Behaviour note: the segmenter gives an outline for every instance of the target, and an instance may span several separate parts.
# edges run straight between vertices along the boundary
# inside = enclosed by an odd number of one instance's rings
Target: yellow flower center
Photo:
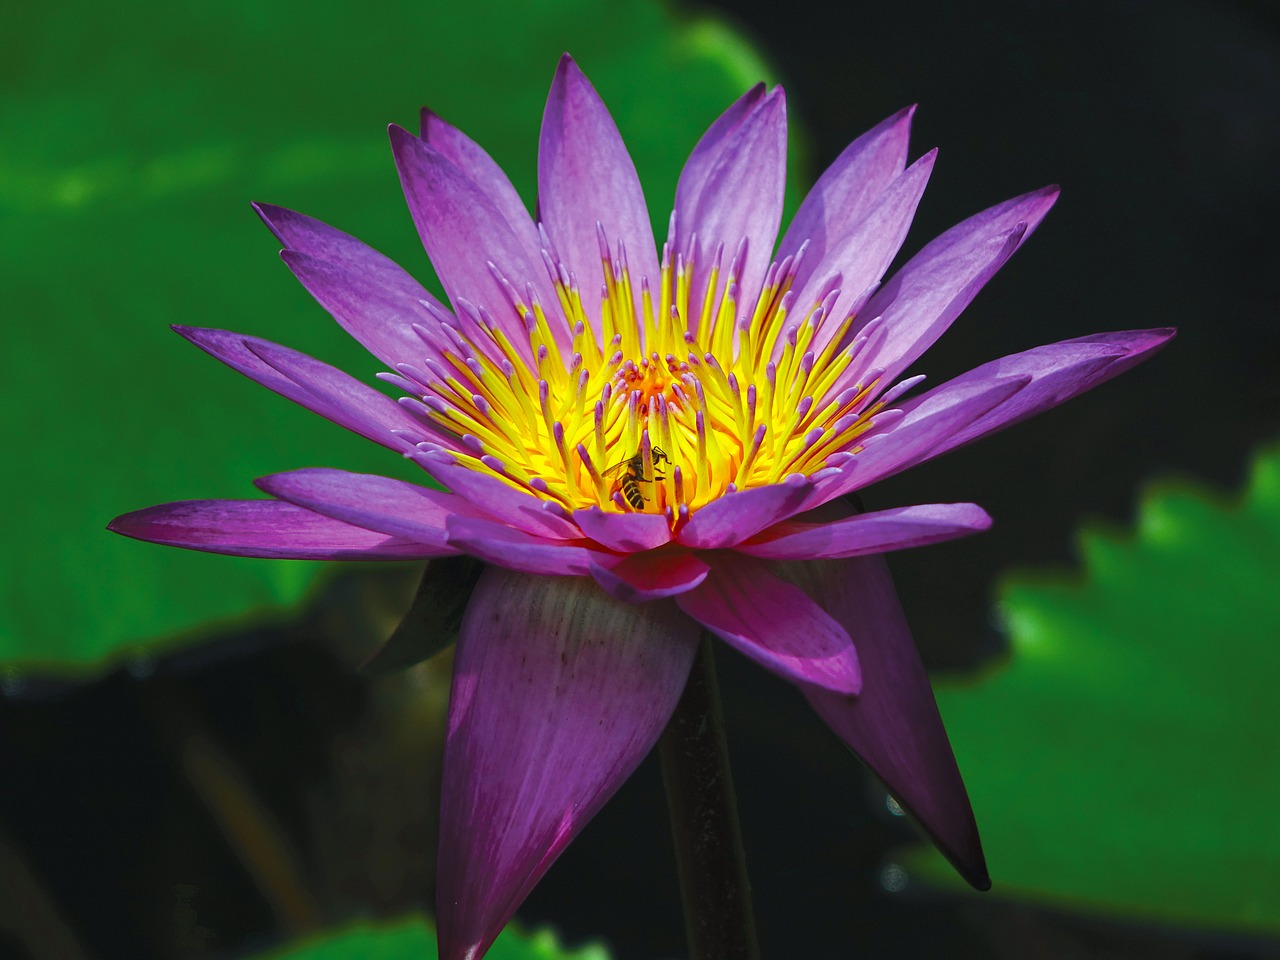
[[[819,351],[810,348],[825,318],[823,301],[811,302],[798,317],[791,288],[799,255],[772,265],[751,313],[739,313],[738,290],[741,256],[734,258],[721,285],[721,251],[717,251],[701,296],[692,290],[693,264],[664,251],[657,297],[644,277],[636,296],[622,249],[614,259],[601,233],[603,277],[598,325],[587,315],[577,281],[561,268],[554,287],[571,335],[553,335],[545,304],[505,283],[511,304],[528,332],[528,346],[515,346],[483,310],[467,310],[454,333],[457,351],[445,353],[444,376],[425,397],[428,416],[460,439],[467,452],[455,455],[461,463],[571,511],[596,505],[609,512],[664,512],[673,525],[726,492],[779,483],[790,474],[810,475],[823,467],[832,453],[851,452],[882,404],[873,401],[880,385],[874,370],[868,383],[839,386],[857,351],[843,342],[854,316],[843,317]]]

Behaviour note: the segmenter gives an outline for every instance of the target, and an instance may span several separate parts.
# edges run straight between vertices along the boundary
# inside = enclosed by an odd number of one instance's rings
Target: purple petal
[[[928,182],[936,156],[935,150],[927,153],[890,184],[873,202],[862,218],[852,224],[846,232],[829,238],[824,256],[820,260],[812,249],[806,252],[802,266],[815,265],[808,283],[798,287],[797,303],[805,313],[818,301],[830,276],[838,272],[841,276],[841,292],[829,308],[828,319],[813,341],[812,350],[820,351],[853,307],[856,299],[873,284],[880,281],[904,241],[920,199]]]
[[[455,308],[461,299],[488,309],[497,325],[530,363],[529,336],[508,292],[487,264],[492,262],[523,300],[526,284],[532,284],[552,322],[552,330],[563,349],[571,344],[558,307],[558,300],[536,248],[523,242],[482,188],[432,146],[394,124],[389,128],[393,151],[406,199],[426,252]]]
[[[174,325],[173,329],[188,340],[246,376],[343,427],[399,452],[412,449],[412,443],[395,432],[402,431],[412,436],[440,439],[436,431],[413,417],[390,398],[333,367],[298,352],[259,338],[225,331]]]
[[[713,122],[694,148],[686,162],[679,180],[680,188],[691,196],[696,196],[702,189],[710,172],[721,157],[725,142],[756,109],[766,95],[766,84],[758,83],[732,104]],[[683,235],[687,241],[688,233]]]
[[[602,512],[597,506],[575,511],[572,517],[584,535],[610,550],[625,553],[649,550],[661,546],[671,540],[670,527],[664,515],[657,514],[637,513],[618,514]]]
[[[1051,408],[1112,378],[1150,356],[1176,334],[1172,328],[1097,334],[1047,345],[987,363],[902,404],[908,413],[925,404],[941,402],[954,392],[970,388],[975,384],[1015,377],[1031,377],[1029,384],[1007,400],[941,442],[935,455],[953,449]]]
[[[601,278],[601,257],[596,226],[599,221],[611,243],[623,240],[630,265],[632,289],[638,291],[643,276],[656,288],[660,275],[651,223],[638,175],[614,122],[602,100],[570,56],[562,56],[548,96],[542,124],[538,156],[538,213],[562,261],[576,274],[583,291],[592,290]]]
[[[420,137],[456,167],[479,188],[502,215],[518,239],[530,250],[537,250],[542,246],[537,230],[526,206],[504,172],[485,150],[459,130],[446,122],[425,107],[420,114]]]
[[[590,548],[583,542],[574,543],[537,536],[496,521],[458,515],[447,518],[447,541],[450,546],[494,565],[523,573],[547,576],[587,576],[593,564],[607,563],[615,559],[615,555]]]
[[[860,697],[846,697],[813,687],[801,688],[817,712],[885,785],[898,802],[920,823],[938,847],[968,882],[982,890],[991,886],[973,814],[926,676],[882,556],[870,556],[838,561],[815,561],[780,565],[780,569],[835,618],[850,635],[857,637],[864,682]]]
[[[660,550],[641,553],[633,553],[608,567],[597,563],[591,567],[591,574],[600,585],[615,598],[630,603],[640,603],[675,596],[693,589],[704,581],[710,569],[707,563],[686,550]]]
[[[293,273],[318,302],[355,339],[393,370],[398,363],[421,364],[423,358],[439,359],[439,350],[448,343],[442,336],[435,350],[428,346],[412,328],[415,323],[427,329],[435,329],[439,322],[419,302],[426,290],[384,284],[378,276],[348,269],[340,265],[293,250],[283,250],[280,256]]]
[[[695,511],[677,536],[678,542],[690,548],[703,549],[718,549],[732,546],[802,509],[811,494],[812,487],[804,477],[795,474],[780,484],[754,488],[725,494]]]
[[[475,506],[480,511],[504,523],[537,537],[568,540],[581,538],[581,532],[575,524],[547,509],[548,502],[516,489],[496,477],[448,460],[435,453],[429,454],[414,451],[409,455],[423,467],[436,481]]]
[[[110,522],[107,529],[140,540],[214,553],[263,558],[321,560],[395,560],[429,558],[453,552],[430,543],[411,542],[336,520],[279,500],[198,500],[163,504],[123,515]]]
[[[705,556],[712,569],[697,588],[674,597],[680,609],[747,656],[785,678],[801,684],[812,684],[844,694],[856,694],[862,686],[858,658],[848,633],[800,589],[774,576],[763,562],[728,552]]]
[[[1057,198],[1057,187],[1050,187],[1010,200],[975,215],[933,240],[874,295],[859,313],[868,320],[882,316],[887,335],[873,353],[859,358],[856,365],[860,370],[883,368],[885,382],[891,382],[943,334],[979,291],[1035,229]]]
[[[455,661],[443,774],[437,908],[441,960],[471,960],[483,953],[554,860],[648,753],[669,720],[686,681],[700,632],[696,624],[679,615],[669,601],[635,606],[611,599],[589,579],[543,579],[490,568],[480,579],[464,620]]]
[[[953,503],[910,506],[860,514],[830,523],[815,523],[788,521],[775,525],[758,539],[736,547],[739,552],[760,558],[784,560],[831,559],[879,553],[936,543],[989,529],[992,520],[981,507],[971,503]]]
[[[771,260],[782,210],[786,167],[786,113],[784,92],[778,88],[768,94],[732,129],[700,156],[696,166],[683,172],[675,193],[676,252],[687,253],[692,235],[698,236],[699,249],[694,252],[694,273],[690,297],[693,315],[689,328],[694,330],[717,244],[725,244],[725,269],[743,237],[748,241],[746,262],[739,280],[739,303],[747,314],[759,292],[767,265]]]
[[[825,171],[811,189],[793,219],[779,247],[778,260],[796,254],[803,243],[808,242],[805,258],[795,281],[798,290],[819,263],[830,263],[833,270],[841,269],[827,253],[833,242],[846,235],[862,218],[886,187],[901,174],[905,166],[912,117],[916,108],[912,106],[896,113],[853,141]]]
[[[445,523],[448,517],[456,513],[473,516],[475,511],[470,503],[451,494],[390,478],[327,468],[306,468],[258,478],[254,483],[270,495],[329,517],[392,536],[438,546],[442,556],[457,553],[457,549],[447,545]]]

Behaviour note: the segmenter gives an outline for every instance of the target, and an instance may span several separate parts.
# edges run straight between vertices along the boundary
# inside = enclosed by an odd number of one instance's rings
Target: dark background
[[[786,83],[791,114],[809,130],[813,176],[861,131],[908,103],[918,102],[912,157],[936,145],[942,153],[904,254],[980,208],[1053,181],[1064,187],[1057,209],[920,365],[933,384],[1002,354],[1092,332],[1176,324],[1181,335],[1157,358],[1061,409],[865,491],[868,507],[974,499],[997,523],[986,535],[891,558],[906,610],[931,667],[957,670],[1001,654],[1005,644],[990,609],[994,578],[1007,568],[1073,561],[1072,532],[1086,517],[1126,523],[1142,482],[1172,472],[1238,488],[1252,448],[1280,434],[1280,269],[1276,172],[1280,169],[1280,19],[1273,8],[1236,3],[1026,2],[845,5],[763,2],[684,6],[689,12],[721,10],[750,33]],[[232,956],[279,941],[281,905],[266,903],[188,788],[177,722],[217,730],[217,745],[244,770],[294,855],[324,881],[318,896],[327,914],[410,910],[430,881],[386,864],[429,854],[430,829],[393,831],[387,819],[418,808],[432,792],[431,773],[398,787],[396,764],[370,753],[404,688],[356,679],[338,637],[352,634],[350,611],[412,585],[406,574],[391,582],[349,577],[289,629],[258,632],[113,675],[86,688],[44,689],[33,680],[24,697],[0,706],[0,774],[11,783],[59,783],[58,792],[6,790],[3,815],[90,957]],[[998,892],[976,901],[917,889],[885,890],[885,868],[913,830],[886,810],[883,794],[787,686],[727,654],[719,660],[764,954],[771,958],[1224,958],[1275,956],[1280,946],[1071,916],[1001,901]],[[621,960],[648,960],[682,953],[682,927],[657,766],[650,760],[554,867],[520,913],[526,921],[554,923],[572,943],[603,936]],[[339,876],[340,844],[394,847],[361,878]],[[170,857],[200,864],[200,887],[172,891]],[[296,744],[288,758],[263,745],[263,728]],[[347,794],[332,786],[335,757],[346,757]],[[23,956],[16,939],[0,937],[0,956]],[[333,823],[355,824],[349,837],[324,833]],[[29,909],[9,892],[4,910]],[[448,681],[444,663],[427,680]]]

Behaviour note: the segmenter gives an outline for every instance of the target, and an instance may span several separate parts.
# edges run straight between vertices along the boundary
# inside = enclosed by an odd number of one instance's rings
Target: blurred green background
[[[368,378],[379,368],[291,279],[248,203],[259,199],[297,209],[359,236],[432,284],[390,160],[385,124],[412,126],[425,103],[485,145],[531,202],[538,123],[556,57],[569,49],[607,101],[635,158],[660,229],[685,155],[711,118],[759,78],[785,82],[792,122],[792,184],[802,188],[852,137],[907,103],[920,101],[912,157],[937,144],[943,152],[905,252],[981,207],[1056,179],[1065,185],[1059,209],[920,366],[934,383],[1000,354],[1098,330],[1178,324],[1181,337],[1157,359],[1056,413],[875,487],[868,506],[973,498],[997,518],[991,534],[892,558],[904,603],[929,664],[950,676],[938,693],[988,848],[995,894],[968,898],[921,848],[878,788],[784,686],[728,656],[720,660],[764,949],[769,956],[1238,958],[1280,951],[1280,724],[1273,698],[1280,613],[1272,596],[1280,555],[1280,454],[1257,445],[1280,434],[1280,334],[1277,327],[1280,195],[1280,23],[1242,3],[1066,3],[868,7],[812,1],[696,4],[562,0],[537,5],[150,3],[114,8],[76,1],[0,9],[0,275],[7,546],[0,575],[0,957],[231,957],[298,948],[270,956],[421,955],[431,934],[414,916],[430,901],[440,721],[448,687],[448,656],[396,677],[367,680],[354,670],[406,608],[419,569],[237,560],[137,544],[102,530],[112,515],[171,499],[255,496],[254,476],[312,465],[415,477],[415,468],[245,380],[172,335],[168,323],[222,327],[275,339]],[[620,960],[679,955],[683,938],[657,772],[647,763],[537,888],[521,917],[560,928],[571,948],[602,937]],[[510,954],[552,960],[559,948],[545,938]]]

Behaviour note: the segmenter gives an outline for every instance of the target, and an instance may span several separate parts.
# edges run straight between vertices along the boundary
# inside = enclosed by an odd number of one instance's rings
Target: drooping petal
[[[486,151],[471,139],[425,107],[420,114],[420,138],[436,150],[480,188],[503,217],[518,239],[531,250],[537,250],[541,244],[536,228],[526,206],[505,173]]]
[[[638,292],[642,276],[657,286],[660,275],[651,223],[638,175],[614,122],[602,100],[572,58],[566,54],[561,58],[548,96],[539,140],[538,163],[538,213],[562,261],[575,273],[584,292],[597,288],[601,274],[601,258],[596,224],[600,223],[611,243],[623,240],[629,262],[633,289]]]
[[[435,439],[437,432],[413,417],[389,397],[330,366],[298,352],[260,338],[225,331],[174,325],[173,330],[244,375],[341,426],[398,452],[406,452],[413,444],[395,431]]]
[[[427,558],[455,552],[430,543],[414,542],[348,524],[280,500],[197,500],[163,504],[122,515],[109,523],[108,530],[140,540],[214,553],[263,558],[322,560],[398,560]]]
[[[801,587],[857,640],[864,681],[861,695],[851,698],[813,687],[802,688],[813,707],[838,736],[852,748],[906,810],[911,813],[965,879],[980,890],[991,887],[971,806],[933,697],[929,681],[912,638],[883,557],[869,556],[842,560],[780,564],[779,570]]]
[[[1058,188],[1048,187],[999,204],[958,224],[929,243],[872,296],[860,314],[869,321],[880,316],[887,334],[878,349],[858,359],[857,370],[885,369],[884,382],[891,382],[941,336],[965,307],[1035,229],[1056,200]]]
[[[887,552],[940,542],[982,531],[990,528],[991,518],[980,506],[970,503],[953,503],[910,506],[854,515],[842,520],[826,523],[787,521],[776,525],[757,538],[736,547],[739,552],[760,558],[782,560],[833,559]]]
[[[597,582],[615,598],[631,603],[640,603],[675,596],[693,589],[704,581],[710,569],[707,563],[688,551],[680,550],[660,550],[630,554],[609,567],[594,563],[590,571]]]
[[[491,568],[482,576],[465,617],[455,662],[444,763],[437,901],[440,960],[468,960],[482,954],[549,866],[648,753],[667,723],[686,682],[700,630],[665,600],[636,607],[610,598],[590,579],[542,579]]]
[[[830,263],[837,270],[834,259],[826,256],[832,242],[845,235],[857,224],[883,190],[903,172],[907,155],[911,120],[915,110],[914,105],[896,113],[853,141],[822,174],[804,199],[779,246],[778,259],[796,254],[804,243],[808,242],[805,260],[795,280],[798,289],[805,282],[819,263]]]
[[[254,482],[258,487],[273,496],[320,514],[399,538],[437,545],[441,555],[456,553],[456,549],[447,545],[445,521],[452,514],[475,515],[475,510],[469,502],[448,493],[390,478],[327,468],[305,468],[262,477]]]
[[[523,573],[550,576],[587,576],[592,565],[614,560],[616,556],[593,548],[584,541],[575,542],[539,537],[497,521],[454,514],[446,520],[448,545],[492,564]]]
[[[862,682],[857,653],[847,631],[796,586],[774,576],[762,561],[726,552],[702,555],[712,568],[699,586],[674,598],[680,609],[747,656],[790,681],[817,686],[844,694],[858,694]]]
[[[954,392],[970,388],[975,384],[1016,377],[1031,377],[1027,386],[985,414],[941,441],[937,454],[953,449],[1040,413],[1096,386],[1127,370],[1163,346],[1176,332],[1171,328],[1091,335],[1047,345],[984,364],[901,405],[909,413],[923,405],[941,401]]]
[[[597,507],[574,511],[573,519],[584,535],[611,550],[626,553],[649,550],[662,546],[671,539],[670,528],[665,516],[658,514],[636,513],[619,514],[605,513]]]
[[[813,488],[805,476],[794,474],[780,484],[753,488],[724,495],[693,513],[676,538],[681,544],[694,549],[718,549],[732,546],[802,509]]]
[[[700,307],[709,277],[708,273],[717,245],[724,243],[724,272],[743,238],[748,242],[746,261],[740,270],[738,304],[754,302],[772,255],[782,211],[785,182],[787,124],[784,91],[779,87],[768,94],[728,133],[716,143],[714,161],[709,151],[691,172],[688,167],[678,183],[675,202],[676,251],[687,254],[691,238],[696,234],[699,243],[694,258],[690,303]],[[696,329],[696,307],[689,328]],[[718,283],[728,282],[723,273]]]
[[[394,156],[408,205],[426,252],[455,308],[463,300],[487,309],[497,325],[528,363],[531,359],[527,330],[520,315],[512,307],[513,294],[493,273],[492,262],[527,308],[526,285],[531,285],[543,304],[549,307],[559,302],[536,249],[523,242],[482,188],[431,145],[394,124],[389,128]],[[563,350],[571,344],[563,322],[551,326]],[[549,319],[560,317],[559,311],[551,309]]]

